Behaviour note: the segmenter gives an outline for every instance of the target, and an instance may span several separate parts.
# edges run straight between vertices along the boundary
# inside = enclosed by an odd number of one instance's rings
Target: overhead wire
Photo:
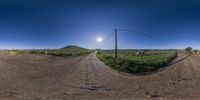
[[[123,32],[127,32],[134,33],[145,36],[146,37],[156,42],[157,43],[162,43],[162,45],[164,45],[169,48],[171,47],[166,43],[155,38],[150,35],[149,34],[149,33],[132,30],[124,29],[117,29],[117,31],[121,32],[119,31]],[[104,39],[104,43],[105,42],[109,39],[114,35],[114,30]],[[101,49],[102,47],[103,46],[105,45],[102,45],[101,46],[100,45],[98,49]]]
[[[162,43],[162,45],[164,45],[169,48],[171,47],[166,43],[155,38],[151,36],[147,33],[145,32],[141,32],[133,30],[122,29],[118,29],[118,31],[130,32],[134,33],[145,36],[146,37],[147,37],[152,40],[157,42],[158,43]]]

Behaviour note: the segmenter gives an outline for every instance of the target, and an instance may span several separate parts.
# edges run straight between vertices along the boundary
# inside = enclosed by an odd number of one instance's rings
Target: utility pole
[[[117,43],[117,29],[115,29],[115,57],[117,60],[118,55],[118,51],[117,48],[118,50]]]

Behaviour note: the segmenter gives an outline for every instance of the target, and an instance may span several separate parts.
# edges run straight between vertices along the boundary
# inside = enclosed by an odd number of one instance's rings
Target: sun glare
[[[104,40],[100,37],[98,37],[97,40],[98,43],[100,43]]]

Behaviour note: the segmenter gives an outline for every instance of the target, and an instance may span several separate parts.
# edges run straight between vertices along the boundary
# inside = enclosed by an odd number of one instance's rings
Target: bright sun
[[[100,43],[104,40],[100,37],[98,37],[97,40],[98,43]]]

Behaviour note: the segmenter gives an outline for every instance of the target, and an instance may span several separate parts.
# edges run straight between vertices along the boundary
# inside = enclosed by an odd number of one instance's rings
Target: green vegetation
[[[16,55],[18,52],[15,50],[2,50],[1,49],[0,54],[9,55]]]
[[[194,50],[194,54],[199,54],[199,50]]]
[[[70,45],[70,46],[65,47],[60,49],[40,49],[34,50],[36,49],[28,50],[3,50],[2,49],[1,54],[10,54],[14,55],[19,54],[47,54],[55,56],[66,57],[72,57],[84,55],[88,54],[92,52],[92,50],[90,50],[83,48],[75,46]]]
[[[187,47],[186,49],[185,47],[185,51],[189,53],[190,54],[193,52],[192,49],[193,51],[192,47]]]
[[[92,52],[92,50],[90,50],[83,48],[71,45],[60,49],[56,49],[46,50],[47,54],[49,54],[55,56],[69,57],[74,56],[79,56],[88,54]]]
[[[113,53],[111,52],[107,52],[103,51],[105,52],[99,52],[97,53],[97,57],[107,65],[108,65],[112,68],[120,71],[137,74],[142,73],[150,72],[155,71],[162,67],[164,67],[175,59],[177,55],[177,53],[173,51],[166,51],[148,52],[144,53],[143,58],[143,60],[141,60],[141,56],[139,56],[135,55],[132,51],[131,53],[127,52],[128,53],[123,52],[119,53],[119,58],[117,59],[115,59]]]
[[[194,50],[195,53],[200,51],[198,50]]]

